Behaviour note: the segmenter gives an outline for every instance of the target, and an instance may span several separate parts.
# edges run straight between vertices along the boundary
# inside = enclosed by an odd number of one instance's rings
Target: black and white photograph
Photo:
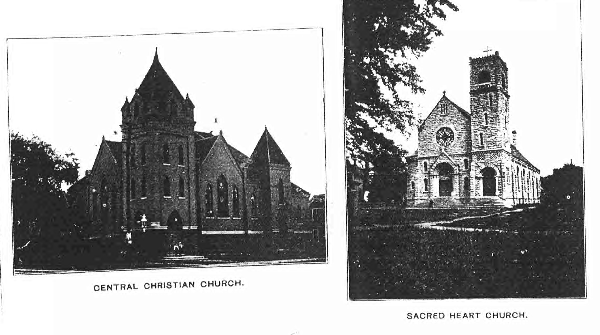
[[[347,178],[349,298],[353,300],[484,298],[585,298],[586,293],[584,231],[583,146],[580,6],[578,1],[427,1],[383,1],[376,3],[348,0],[344,2],[346,162]]]
[[[310,263],[326,263],[324,86],[323,81],[322,28],[246,31],[226,31],[120,36],[92,36],[72,38],[8,39],[8,81],[12,190],[14,267],[17,274],[66,273],[76,271]]]

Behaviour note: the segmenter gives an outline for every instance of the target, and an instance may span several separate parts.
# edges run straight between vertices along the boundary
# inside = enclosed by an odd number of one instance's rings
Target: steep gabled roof
[[[251,161],[256,163],[263,164],[278,164],[290,166],[289,162],[277,144],[268,131],[266,127],[255,148],[250,158]]]
[[[306,197],[310,197],[310,193],[307,191],[303,189],[294,183],[291,183],[292,188],[291,189],[293,193],[297,193]]]
[[[228,144],[228,146],[232,155],[237,163],[241,166],[243,164],[247,163],[249,159],[250,158],[232,146]]]
[[[139,94],[144,101],[160,101],[167,102],[172,95],[177,100],[182,101],[184,99],[180,92],[163,67],[160,63],[156,52],[151,66],[142,82],[137,90],[137,94]]]
[[[105,141],[111,153],[115,159],[118,165],[118,166],[122,166],[122,144],[121,142],[109,141]]]
[[[436,108],[440,103],[441,102],[445,100],[449,103],[460,112],[464,116],[470,121],[471,117],[470,113],[465,110],[449,99],[444,92],[444,94],[436,104]],[[424,125],[426,120],[429,118],[435,109],[435,106],[430,113],[428,115],[421,123],[418,127],[419,132],[420,131]]]
[[[515,146],[511,144],[511,152],[512,156],[520,160],[531,168],[532,168],[539,172],[539,169],[529,162],[524,156]]]
[[[208,138],[214,136],[212,133],[211,131],[211,133],[196,131],[194,131],[194,135],[196,140],[198,140]]]
[[[212,136],[202,139],[196,140],[195,151],[196,149],[196,159],[201,162],[203,162],[213,146],[218,136]]]

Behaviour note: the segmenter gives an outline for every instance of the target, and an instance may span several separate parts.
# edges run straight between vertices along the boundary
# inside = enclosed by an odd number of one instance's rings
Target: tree
[[[407,175],[404,164],[401,157],[384,153],[375,157],[373,161],[368,183],[366,189],[369,193],[369,202],[402,203],[405,197],[407,179]]]
[[[345,65],[345,101],[346,145],[349,156],[368,162],[373,161],[375,157],[383,154],[399,156],[405,154],[383,132],[398,131],[405,133],[415,122],[411,102],[405,97],[401,97],[397,90],[397,85],[403,85],[413,93],[424,93],[419,76],[414,65],[410,64],[410,58],[415,59],[428,50],[433,38],[443,34],[432,21],[446,18],[445,10],[458,11],[457,7],[447,0],[345,0],[343,12],[344,21]]]
[[[72,226],[63,185],[75,183],[78,176],[78,162],[72,153],[61,156],[48,144],[35,137],[28,139],[18,134],[11,133],[12,204],[13,208],[13,225],[16,251],[22,249],[34,241],[39,241],[42,236],[47,240],[59,238],[61,234],[69,233]]]
[[[572,164],[566,164],[562,167],[554,170],[552,175],[540,178],[542,191],[541,196],[541,203],[546,206],[551,207],[563,207],[571,211],[573,215],[583,218],[584,202],[584,183],[583,168]]]

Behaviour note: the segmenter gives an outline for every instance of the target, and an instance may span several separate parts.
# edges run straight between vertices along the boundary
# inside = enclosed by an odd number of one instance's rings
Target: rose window
[[[447,127],[443,127],[438,130],[436,134],[436,140],[439,145],[446,147],[450,145],[453,141],[454,139],[454,135],[453,131],[449,128]]]

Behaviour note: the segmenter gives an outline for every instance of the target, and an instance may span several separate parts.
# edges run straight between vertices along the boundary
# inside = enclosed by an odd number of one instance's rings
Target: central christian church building
[[[126,99],[121,109],[122,123],[122,142],[102,140],[93,168],[68,191],[88,218],[91,236],[108,236],[121,234],[125,231],[168,231],[171,245],[182,237],[175,232],[186,230],[202,233],[237,234],[258,231],[285,230],[288,220],[302,218],[308,210],[309,194],[290,182],[291,164],[266,128],[249,157],[228,144],[222,132],[215,134],[195,131],[194,105],[189,96],[183,96],[168,75],[155,54],[151,67],[130,101]]]
[[[540,182],[539,169],[529,162],[517,148],[516,131],[509,132],[510,120],[508,81],[508,68],[497,52],[483,57],[470,58],[470,111],[465,110],[454,103],[444,94],[432,111],[418,128],[418,149],[414,155],[407,157],[408,168],[407,199],[408,206],[458,207],[465,206],[502,206],[509,207],[519,204],[539,202]]]

